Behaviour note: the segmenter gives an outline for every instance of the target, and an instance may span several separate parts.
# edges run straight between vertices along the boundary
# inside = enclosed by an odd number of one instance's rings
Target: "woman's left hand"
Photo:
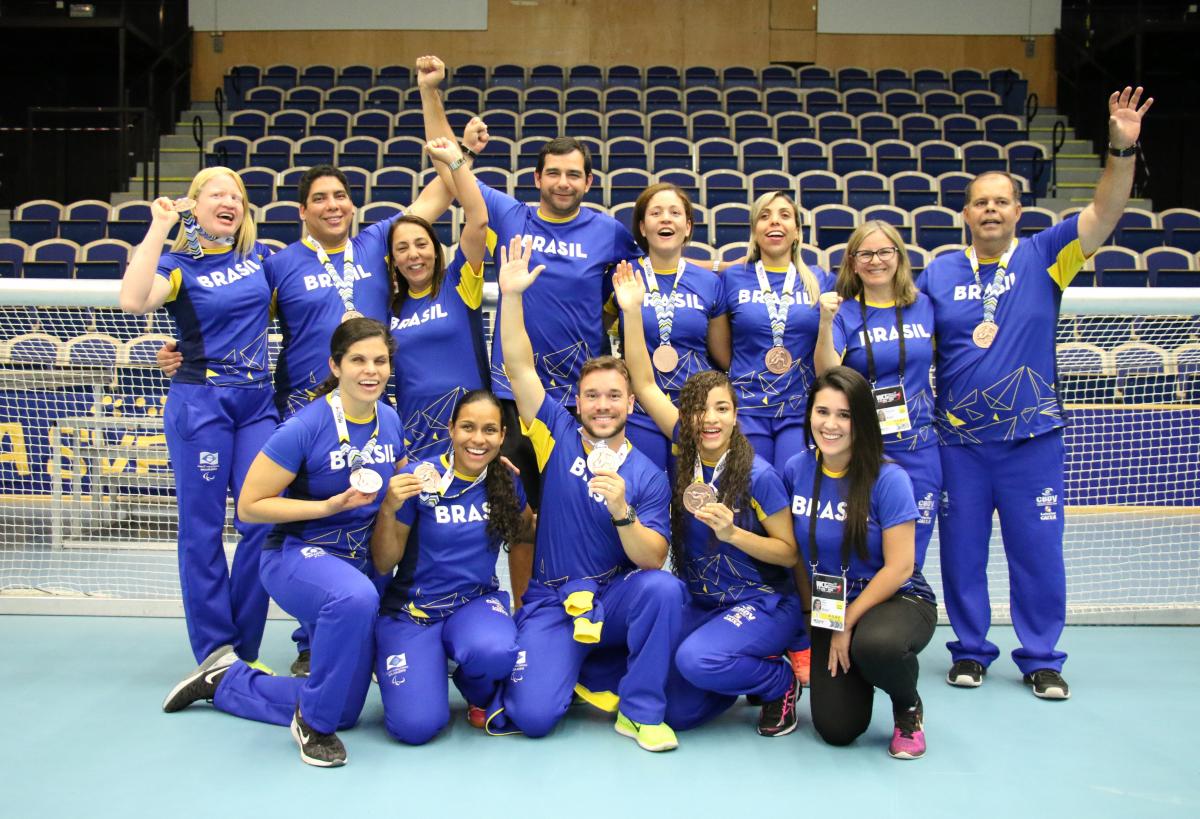
[[[695,517],[703,523],[711,528],[718,539],[723,542],[728,542],[733,537],[735,529],[734,522],[734,511],[722,503],[707,503],[694,513]]]
[[[833,633],[830,644],[828,667],[831,677],[837,677],[839,666],[843,672],[848,672],[850,668],[850,648],[852,628],[848,627],[843,631]]]

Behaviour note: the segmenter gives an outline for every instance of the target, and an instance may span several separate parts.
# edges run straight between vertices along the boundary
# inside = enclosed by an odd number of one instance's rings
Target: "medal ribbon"
[[[818,571],[819,562],[817,558],[816,527],[819,509],[820,490],[823,476],[822,459],[818,452],[816,460],[808,519],[808,533],[809,553],[811,560],[810,564],[813,574]],[[850,559],[850,545],[847,539],[843,536],[841,547],[841,574],[844,579],[848,574]]]
[[[674,285],[671,292],[663,292],[660,288],[653,267],[648,257],[642,257],[641,264],[647,284],[649,300],[655,312],[659,333],[659,346],[669,345],[670,337],[672,331],[675,306],[672,297],[674,293],[678,288],[684,274],[687,261],[681,257],[678,263]]]
[[[975,249],[973,245],[968,248],[967,253],[976,284],[980,287],[983,299],[983,322],[993,322],[998,302],[1001,286],[1009,263],[1018,243],[1014,237],[1008,249],[1001,257],[992,282],[985,288],[982,283],[979,273],[980,264]]]
[[[460,497],[485,480],[488,470],[486,466],[474,480],[467,486],[453,495],[446,494],[455,477],[453,448],[445,456],[447,466],[442,475],[437,492],[442,499],[448,500]]]
[[[772,290],[763,262],[759,261],[754,265],[759,286],[764,295],[764,303],[767,308],[770,321],[773,347],[782,347],[789,309],[795,301],[794,290],[797,270],[794,264],[790,264],[783,284],[783,293],[777,294]]]
[[[867,307],[864,289],[860,294],[859,302],[861,307],[863,330],[864,345],[868,369],[868,381],[874,387],[877,379],[874,356],[870,339],[870,333],[867,323]],[[898,372],[900,385],[903,386],[906,357],[905,338],[903,330],[903,322],[902,309],[897,301],[895,305],[896,313],[896,326],[898,334],[899,352]]]
[[[712,477],[709,485],[715,492],[717,482],[721,474],[723,473],[730,450],[727,449],[722,455],[713,469]],[[703,476],[703,467],[699,455],[697,455],[694,463],[693,478],[693,483],[704,483]]]
[[[340,395],[340,390],[336,389],[330,394],[329,400],[338,437],[340,450],[352,474],[363,467],[364,453],[372,450],[375,446],[379,433],[380,427],[379,414],[377,408],[375,414],[375,427],[369,439],[361,449],[356,448],[351,444],[345,411]]]
[[[189,253],[193,258],[198,259],[202,258],[204,254],[199,241],[200,237],[220,245],[230,246],[234,245],[234,237],[216,237],[199,225],[193,210],[179,211],[181,223]]]
[[[357,275],[354,260],[352,243],[347,239],[343,256],[343,272],[339,274],[326,251],[311,235],[307,235],[303,243],[316,253],[318,260],[323,266],[334,283],[340,298],[347,312],[355,311],[353,300],[353,284]]]

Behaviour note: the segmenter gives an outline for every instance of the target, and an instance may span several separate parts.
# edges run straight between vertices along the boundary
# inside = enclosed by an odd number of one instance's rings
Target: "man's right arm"
[[[527,426],[531,426],[545,398],[545,390],[535,369],[533,349],[524,323],[523,294],[545,267],[541,264],[531,271],[528,266],[532,243],[522,241],[522,237],[514,236],[506,249],[502,245],[500,252],[499,286],[501,293],[500,325],[501,341],[504,352],[505,369],[521,420]]]

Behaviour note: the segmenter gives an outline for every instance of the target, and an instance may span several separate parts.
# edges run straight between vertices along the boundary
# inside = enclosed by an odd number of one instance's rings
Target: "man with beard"
[[[546,499],[537,529],[533,576],[517,619],[520,655],[504,691],[488,711],[488,732],[500,733],[510,724],[530,736],[543,736],[551,731],[571,704],[572,691],[607,711],[619,710],[615,729],[649,751],[664,751],[678,746],[673,731],[664,723],[666,682],[680,629],[685,592],[680,580],[661,570],[668,548],[670,490],[664,473],[625,440],[625,423],[634,402],[628,372],[623,361],[607,356],[581,362],[578,384],[578,422],[544,387],[525,325],[523,294],[544,270],[540,264],[531,271],[532,239],[514,236],[500,255],[501,336],[506,352],[506,367],[523,433],[531,440]]]

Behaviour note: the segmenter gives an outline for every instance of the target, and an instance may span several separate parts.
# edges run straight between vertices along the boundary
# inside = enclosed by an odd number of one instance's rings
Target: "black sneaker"
[[[238,659],[232,646],[225,645],[217,648],[203,661],[193,673],[179,682],[171,691],[163,702],[163,711],[170,713],[177,712],[200,700],[212,700],[219,683],[232,664]]]
[[[794,731],[797,726],[796,706],[802,695],[803,688],[799,678],[793,676],[792,685],[782,698],[762,703],[757,729],[759,735],[767,737],[777,737],[786,735]]]
[[[1029,674],[1025,674],[1023,678],[1024,683],[1032,686],[1034,695],[1040,698],[1064,700],[1070,697],[1069,686],[1058,671],[1051,669],[1040,669]]]
[[[310,659],[311,653],[309,649],[304,649],[298,653],[297,657],[290,667],[290,672],[293,677],[308,677],[310,674]]]
[[[982,664],[974,660],[959,660],[953,664],[947,675],[947,683],[954,686],[972,688],[981,686],[987,671]]]
[[[339,738],[333,733],[326,734],[315,731],[304,720],[297,705],[290,728],[293,737],[299,746],[301,759],[308,764],[320,767],[337,767],[346,764],[348,758],[345,747]]]

